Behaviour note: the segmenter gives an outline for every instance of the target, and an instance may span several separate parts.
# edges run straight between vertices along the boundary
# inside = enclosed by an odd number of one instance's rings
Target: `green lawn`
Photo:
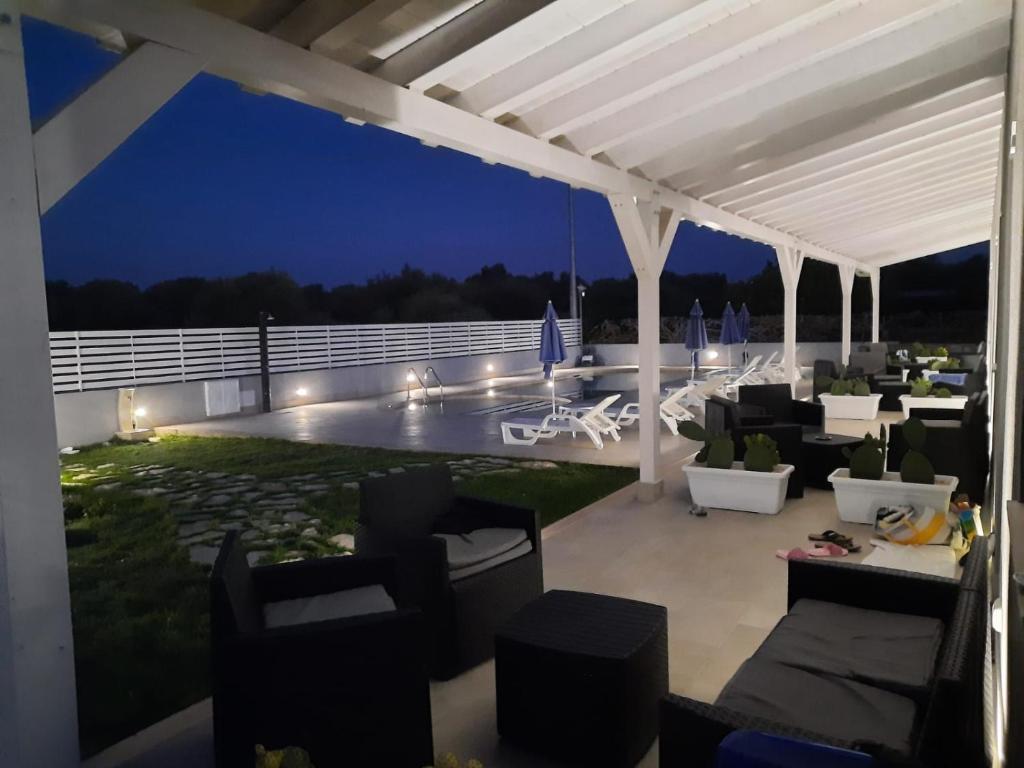
[[[545,526],[636,480],[635,469],[407,452],[248,438],[167,437],[155,444],[97,446],[61,459],[76,652],[82,749],[87,756],[208,695],[208,650],[207,566],[193,561],[213,553],[226,528],[240,528],[248,534],[254,559],[264,562],[343,553],[344,535],[353,531],[358,505],[357,479],[373,473],[425,463],[451,461],[459,493],[489,497],[536,508]]]

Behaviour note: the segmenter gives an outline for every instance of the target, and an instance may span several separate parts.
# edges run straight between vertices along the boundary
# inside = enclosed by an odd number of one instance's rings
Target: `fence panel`
[[[168,383],[206,380],[259,374],[260,367],[258,328],[205,328],[201,329],[56,332],[49,334],[54,393],[60,393]],[[270,371],[275,373],[414,361],[531,350],[539,347],[541,320],[524,321],[269,327],[268,348]],[[564,320],[559,323],[568,346],[580,344],[580,321]]]

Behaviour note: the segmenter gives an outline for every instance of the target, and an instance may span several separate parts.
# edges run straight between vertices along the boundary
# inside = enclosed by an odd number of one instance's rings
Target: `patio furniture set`
[[[373,764],[419,768],[432,762],[433,748],[429,678],[447,679],[494,657],[498,734],[526,750],[579,765],[634,766],[660,734],[661,765],[712,766],[718,745],[731,731],[746,728],[859,750],[888,765],[913,757],[933,766],[932,756],[956,754],[958,765],[971,766],[980,727],[973,715],[982,647],[982,546],[971,558],[961,582],[840,564],[790,562],[789,613],[711,705],[669,694],[667,608],[612,596],[557,590],[544,593],[540,532],[535,511],[455,495],[447,466],[439,465],[363,481],[356,556],[249,568],[238,535],[228,534],[213,570],[211,585],[215,746],[218,766],[250,765],[255,745],[303,747],[316,765]],[[949,744],[954,725],[960,729],[957,743]]]

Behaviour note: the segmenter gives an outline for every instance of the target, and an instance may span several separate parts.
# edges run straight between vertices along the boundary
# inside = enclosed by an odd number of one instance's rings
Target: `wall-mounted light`
[[[495,367],[493,363],[487,363],[486,367],[486,371],[489,373],[493,373],[495,369]]]
[[[719,355],[718,351],[714,350],[709,350],[706,354],[707,359],[712,360],[717,359]]]
[[[488,389],[486,393],[488,397],[494,397],[496,392],[492,389]]]
[[[309,393],[308,388],[300,386],[295,390],[295,394],[300,397],[306,397]]]
[[[419,405],[415,402],[409,402],[408,405],[408,410],[413,411],[417,410]]]
[[[553,380],[549,380],[548,382],[547,380],[547,385],[549,388],[553,388],[554,386],[554,382]]]
[[[141,406],[134,407],[131,413],[132,417],[131,422],[132,431],[139,429],[138,420],[146,416],[147,412],[146,408]]]
[[[414,382],[416,377],[415,376],[412,372],[408,372],[406,376],[406,380],[409,384],[410,383]]]

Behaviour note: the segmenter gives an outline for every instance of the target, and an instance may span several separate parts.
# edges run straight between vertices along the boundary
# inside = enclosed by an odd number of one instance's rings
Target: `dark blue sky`
[[[42,218],[47,277],[79,283],[96,278],[119,278],[143,285],[185,275],[226,276],[273,268],[287,271],[302,283],[360,282],[384,272],[396,273],[405,264],[462,278],[484,265],[504,262],[516,274],[568,269],[567,186],[440,148],[431,149],[410,138],[373,126],[351,126],[338,116],[277,97],[249,95],[233,83],[201,74]],[[117,55],[99,48],[90,38],[26,18],[24,30],[32,119],[38,126],[117,62]],[[775,257],[769,247],[685,223],[675,241],[666,269],[682,273],[719,270],[733,277],[747,277]],[[606,200],[600,194],[576,191],[577,267],[584,278],[628,275],[631,270]]]

